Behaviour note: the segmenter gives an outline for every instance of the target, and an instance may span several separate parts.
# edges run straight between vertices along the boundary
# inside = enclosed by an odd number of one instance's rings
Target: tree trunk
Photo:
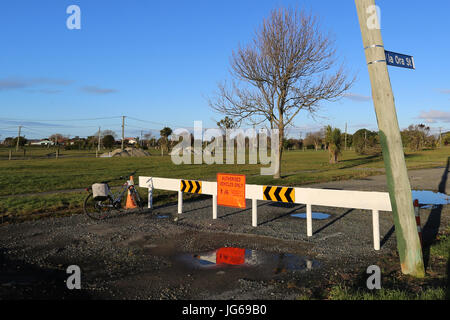
[[[280,126],[279,127],[279,136],[278,155],[278,165],[276,168],[275,174],[274,174],[273,178],[276,179],[280,179],[281,177],[281,162],[283,149],[284,131],[284,127]]]
[[[329,148],[330,160],[330,164],[335,164],[336,162],[336,155],[334,151],[331,151]]]

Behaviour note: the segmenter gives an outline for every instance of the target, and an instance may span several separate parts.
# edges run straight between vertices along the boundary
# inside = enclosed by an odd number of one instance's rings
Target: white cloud
[[[362,94],[350,93],[344,93],[343,96],[348,99],[355,101],[364,102],[368,102],[372,100],[373,99],[369,96],[361,95]]]
[[[81,90],[87,93],[94,94],[108,94],[117,92],[119,90],[113,89],[102,88],[95,86],[84,86],[86,87],[82,87]]]
[[[434,110],[427,111],[429,112],[422,111],[419,116],[418,119],[422,119],[423,120],[427,123],[438,123],[436,122],[450,123],[450,112],[449,112]]]
[[[66,86],[72,84],[74,81],[65,79],[47,78],[43,77],[39,78],[31,78],[11,77],[0,79],[0,91],[5,90],[11,90],[28,88],[45,85],[49,85]]]

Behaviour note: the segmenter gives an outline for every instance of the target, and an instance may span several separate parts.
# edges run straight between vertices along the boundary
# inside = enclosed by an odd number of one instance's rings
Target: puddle
[[[330,218],[331,215],[323,213],[315,212],[313,212],[312,215],[312,219],[315,220],[325,220],[329,218]],[[292,214],[291,217],[297,218],[306,219],[307,217],[306,213],[301,213],[303,214]]]
[[[419,190],[413,190],[412,193],[413,200],[414,200],[418,199],[420,204],[427,205],[426,207],[428,208],[432,208],[433,206],[442,205],[446,205],[450,204],[450,196],[445,194],[431,191]],[[425,208],[425,205],[421,207]]]
[[[179,257],[185,263],[195,268],[206,269],[214,268],[237,267],[258,267],[269,268],[276,274],[288,271],[306,270],[310,270],[319,266],[318,262],[307,258],[287,253],[277,254],[240,248],[222,247],[214,251],[197,254],[184,254]]]
[[[166,219],[170,217],[167,215],[159,215],[155,217],[158,219]]]

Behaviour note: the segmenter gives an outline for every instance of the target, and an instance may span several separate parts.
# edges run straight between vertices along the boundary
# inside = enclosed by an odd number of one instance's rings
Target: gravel
[[[194,299],[296,299],[300,293],[299,288],[323,281],[331,274],[353,270],[361,272],[385,255],[395,252],[396,246],[392,213],[380,212],[381,251],[374,251],[373,247],[371,211],[336,208],[314,207],[314,211],[330,214],[330,219],[313,221],[314,237],[306,237],[306,220],[290,217],[295,213],[305,213],[306,207],[299,205],[284,205],[268,202],[258,202],[258,228],[251,227],[251,202],[247,203],[247,210],[218,207],[218,220],[212,220],[211,199],[195,201],[184,201],[182,215],[177,215],[177,204],[165,206],[141,213],[119,214],[103,221],[94,221],[83,215],[74,215],[69,217],[44,219],[0,226],[0,299],[149,299],[153,300]],[[249,267],[223,267],[206,270],[195,268],[178,259],[181,254],[195,254],[214,250],[221,247],[238,247],[276,254],[289,253],[317,261],[319,266],[310,270],[298,270],[275,273],[269,266]],[[311,187],[359,190],[386,191],[386,185],[382,175],[366,179],[318,184]],[[443,168],[410,171],[412,188],[437,190],[443,174]],[[78,265],[81,270],[82,290],[68,290],[65,281],[69,275],[65,272],[69,265]],[[422,225],[426,224],[430,214],[439,214],[441,226],[447,226],[449,221],[449,205],[427,210],[421,210]]]

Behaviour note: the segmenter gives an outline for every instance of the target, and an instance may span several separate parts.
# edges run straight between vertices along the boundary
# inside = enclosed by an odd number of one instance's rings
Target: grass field
[[[7,160],[8,149],[0,149],[0,172],[0,213],[4,215],[25,215],[40,212],[62,210],[79,211],[82,205],[83,193],[76,192],[57,194],[34,195],[38,193],[74,189],[83,189],[96,182],[112,179],[137,169],[137,176],[141,175],[171,178],[182,178],[215,181],[218,172],[246,174],[248,183],[257,184],[296,186],[312,183],[365,177],[382,173],[384,164],[381,156],[361,156],[352,151],[345,151],[339,164],[330,165],[328,161],[328,153],[324,151],[291,151],[283,153],[282,170],[283,179],[275,180],[270,176],[260,176],[261,165],[176,165],[172,163],[170,156],[160,156],[158,150],[153,150],[151,157],[141,158],[95,158],[95,153],[84,151],[84,157],[69,157],[81,151],[64,151],[60,153],[66,157],[45,159]],[[439,149],[406,154],[407,167],[411,169],[445,166],[450,153],[450,147]],[[168,196],[166,192],[155,192],[155,202],[175,200]],[[38,148],[30,152],[36,154],[49,152],[44,148]],[[111,185],[119,185],[119,180]],[[28,194],[20,197],[15,195]]]
[[[49,216],[60,216],[82,212],[82,205],[87,193],[76,189],[84,189],[93,183],[118,177],[137,169],[136,179],[140,175],[174,178],[184,178],[215,181],[217,172],[246,174],[248,183],[274,185],[299,186],[310,183],[366,177],[383,173],[384,164],[381,156],[361,156],[352,151],[345,151],[339,164],[329,165],[327,151],[290,151],[284,153],[282,165],[283,180],[275,180],[270,176],[260,176],[260,165],[174,165],[169,156],[160,156],[158,151],[154,150],[151,157],[143,158],[95,158],[95,152],[62,152],[64,156],[57,159],[38,158],[48,150],[34,150],[36,157],[25,160],[7,160],[9,151],[0,148],[0,222],[17,222]],[[337,279],[330,286],[317,293],[317,299],[343,300],[437,300],[450,298],[448,282],[450,243],[450,228],[443,232],[430,247],[431,265],[439,271],[434,274],[429,270],[425,280],[415,280],[401,275],[398,270],[398,257],[383,263],[383,274],[390,274],[383,282],[383,289],[378,291],[362,290],[362,283],[350,283]],[[413,153],[406,152],[406,161],[408,169],[416,169],[446,166],[450,154],[450,147]],[[154,200],[155,205],[176,201],[176,194],[155,189]],[[311,294],[307,294],[297,299],[312,299]],[[146,190],[140,189],[141,195],[146,200]],[[196,196],[186,194],[186,198]],[[118,185],[120,181],[111,184]]]

